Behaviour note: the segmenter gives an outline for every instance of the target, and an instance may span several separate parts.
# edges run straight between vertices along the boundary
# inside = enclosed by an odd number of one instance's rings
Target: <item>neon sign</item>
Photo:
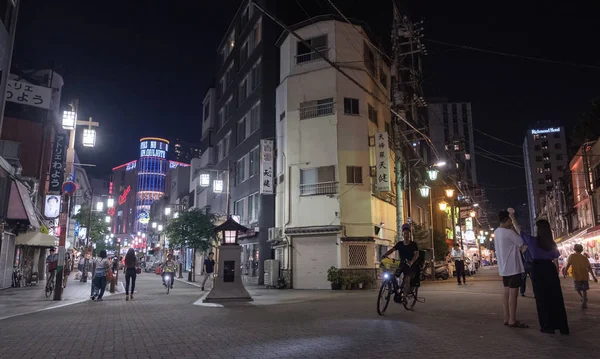
[[[131,190],[131,186],[128,186],[119,197],[118,201],[119,205],[123,205],[127,200],[127,197]]]
[[[166,159],[166,153],[168,149],[168,144],[162,142],[156,141],[150,140],[152,141],[142,141],[140,144],[140,157],[157,157],[161,158]]]
[[[138,218],[139,223],[144,224],[144,225],[149,223],[150,219],[149,214],[147,211],[143,211],[139,213]]]
[[[115,208],[113,207],[109,208],[108,207],[107,214],[112,217],[113,215],[114,217],[115,212]]]
[[[137,161],[133,161],[129,163],[128,162],[126,169],[126,171],[129,171],[135,169],[137,165]]]
[[[540,134],[553,133],[560,132],[560,128],[558,127],[549,127],[551,128],[541,129],[532,129],[531,132],[533,134]]]

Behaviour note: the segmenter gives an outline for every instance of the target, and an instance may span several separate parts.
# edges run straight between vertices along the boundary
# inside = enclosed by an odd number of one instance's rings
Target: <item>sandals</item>
[[[525,324],[518,321],[514,322],[516,323],[510,324],[506,323],[504,324],[511,328],[521,328],[525,329],[530,327],[529,326]]]

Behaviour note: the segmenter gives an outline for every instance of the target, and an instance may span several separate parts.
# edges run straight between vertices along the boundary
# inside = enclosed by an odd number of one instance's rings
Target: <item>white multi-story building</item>
[[[370,175],[376,171],[375,134],[390,129],[390,111],[386,106],[364,91],[322,59],[319,55],[294,37],[286,34],[277,43],[280,49],[280,83],[277,89],[276,102],[277,160],[276,227],[270,230],[270,240],[274,246],[276,259],[281,260],[283,269],[291,272],[291,286],[300,289],[325,289],[330,287],[327,277],[327,269],[333,266],[344,269],[374,270],[381,254],[394,244],[396,233],[395,209],[392,192],[381,193],[374,190],[376,178]],[[370,35],[359,23],[352,25],[327,17],[318,17],[294,26],[295,31],[320,53],[339,65],[341,69],[388,104],[390,89],[390,68],[365,39]],[[385,163],[392,166],[394,160],[388,154]],[[393,172],[391,168],[389,181],[394,184]]]

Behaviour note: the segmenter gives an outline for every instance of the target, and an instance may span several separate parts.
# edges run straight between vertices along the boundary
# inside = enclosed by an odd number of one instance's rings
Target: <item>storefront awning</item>
[[[39,232],[30,232],[19,234],[16,238],[16,245],[26,246],[49,247],[55,247],[57,243],[57,238],[53,236]]]
[[[40,229],[40,224],[35,213],[33,205],[29,196],[29,193],[26,187],[20,182],[13,180],[11,186],[7,215],[7,219],[18,220],[27,220],[32,227],[36,229]]]

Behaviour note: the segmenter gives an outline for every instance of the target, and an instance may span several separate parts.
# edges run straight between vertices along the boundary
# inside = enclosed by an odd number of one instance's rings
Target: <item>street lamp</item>
[[[442,167],[446,165],[446,162],[445,161],[441,161],[436,163],[432,166],[438,167]]]
[[[63,129],[68,130],[72,130],[75,128],[76,122],[76,112],[72,111],[65,111],[63,112],[62,125]]]
[[[114,207],[114,200],[113,198],[109,198],[107,201],[107,207],[110,208]]]
[[[424,185],[420,187],[419,190],[422,197],[428,197],[430,192],[430,187],[426,185]]]
[[[163,226],[164,225],[160,224],[158,226],[158,231],[162,231],[163,230]]]
[[[223,193],[223,191],[224,185],[223,180],[214,180],[213,183],[213,192],[216,193]]]
[[[208,174],[200,174],[200,186],[205,188],[209,186],[210,184],[210,175]]]
[[[151,225],[153,229],[156,229],[157,227],[157,222],[152,222],[152,225]]]
[[[445,193],[448,198],[452,198],[454,195],[454,189],[448,188],[449,189],[445,189]]]
[[[96,133],[95,129],[91,128],[87,128],[89,129],[84,129],[83,132],[82,145],[85,147],[93,147],[95,146],[96,138]]]
[[[475,211],[471,211],[470,213],[470,217],[475,218],[476,216],[476,212]]]
[[[438,176],[439,170],[438,170],[434,168],[430,168],[427,172],[430,180],[434,181],[436,180]]]
[[[96,210],[100,212],[103,210],[103,202],[97,202],[96,205]]]
[[[444,201],[443,201],[438,204],[440,210],[442,211],[446,211],[447,207],[447,203]]]
[[[110,216],[106,216],[105,218],[105,222],[108,223],[112,222],[111,221],[111,217]]]
[[[171,214],[171,209],[170,207],[166,207],[165,210],[165,215],[168,216]]]
[[[179,218],[179,212],[175,212],[173,215],[173,216],[175,219]]]

